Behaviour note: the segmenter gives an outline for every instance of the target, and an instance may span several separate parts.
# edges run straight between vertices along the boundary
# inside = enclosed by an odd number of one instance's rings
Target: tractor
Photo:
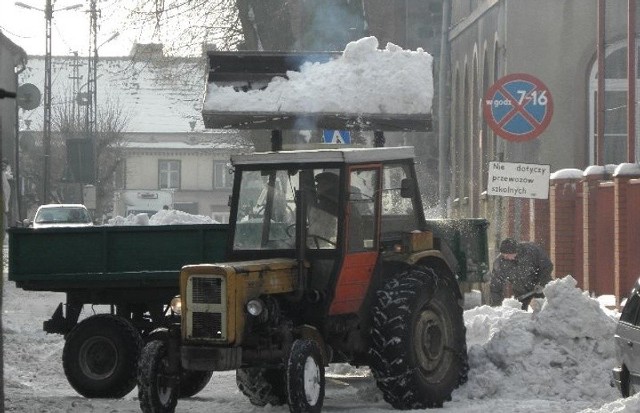
[[[139,399],[143,412],[173,412],[180,396],[180,379],[186,372],[235,370],[238,387],[255,406],[288,404],[292,412],[321,412],[325,390],[325,367],[330,363],[349,363],[356,366],[369,366],[384,399],[398,410],[441,406],[467,378],[468,365],[463,317],[463,298],[456,277],[459,266],[448,244],[435,235],[424,215],[414,167],[414,150],[410,147],[276,151],[231,157],[235,175],[231,204],[228,262],[183,266],[180,276],[180,295],[171,304],[181,321],[144,347],[139,363]]]

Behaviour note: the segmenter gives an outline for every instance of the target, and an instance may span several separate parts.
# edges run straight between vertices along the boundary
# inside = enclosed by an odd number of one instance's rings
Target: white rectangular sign
[[[546,165],[500,162],[490,162],[489,169],[487,194],[492,195],[525,198],[548,199],[549,190],[550,166]]]

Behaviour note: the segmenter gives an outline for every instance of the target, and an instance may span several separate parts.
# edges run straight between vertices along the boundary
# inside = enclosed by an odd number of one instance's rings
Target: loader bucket
[[[431,131],[431,114],[400,115],[356,113],[318,113],[304,112],[232,110],[217,106],[215,93],[209,93],[212,84],[218,86],[231,86],[239,93],[264,89],[276,77],[287,78],[287,71],[298,71],[305,62],[325,63],[340,56],[342,52],[283,52],[271,51],[267,52],[251,51],[228,52],[208,51],[208,66],[207,89],[204,100],[203,117],[205,127],[215,129],[233,129],[298,130],[326,129],[349,130],[410,131]]]

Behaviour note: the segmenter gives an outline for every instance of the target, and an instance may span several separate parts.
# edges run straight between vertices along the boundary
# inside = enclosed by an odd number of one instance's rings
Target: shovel
[[[534,295],[541,294],[543,291],[543,287],[539,285],[536,285],[533,290],[516,297],[517,300],[520,301],[524,300]]]

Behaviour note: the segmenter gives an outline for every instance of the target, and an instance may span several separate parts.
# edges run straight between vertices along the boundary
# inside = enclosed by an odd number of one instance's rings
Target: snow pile
[[[298,71],[287,71],[287,79],[280,77],[274,78],[265,89],[242,92],[235,91],[232,86],[219,86],[209,82],[203,111],[223,112],[340,113],[379,114],[411,114],[430,113],[433,96],[432,56],[419,47],[416,51],[405,50],[389,42],[384,50],[378,49],[378,38],[366,37],[347,45],[342,55],[336,59],[325,63],[305,63]]]
[[[612,369],[615,364],[614,335],[616,316],[576,287],[576,281],[570,275],[562,279],[554,280],[545,287],[541,308],[532,312],[525,312],[519,309],[521,303],[508,298],[500,308],[482,306],[465,312],[470,368],[468,383],[454,393],[454,400],[503,398],[508,399],[530,399],[584,401],[586,408],[598,402],[615,400],[618,396],[617,391],[609,385]]]
[[[160,210],[150,218],[146,213],[135,214],[131,214],[126,217],[118,216],[108,220],[108,222],[104,225],[111,226],[135,226],[158,225],[198,224],[213,224],[218,222],[207,216],[199,215],[193,215],[182,211],[174,210]]]
[[[636,413],[640,411],[640,393],[630,398],[624,399],[620,399],[604,405],[600,408],[594,409],[589,408],[581,411],[580,413]]]

